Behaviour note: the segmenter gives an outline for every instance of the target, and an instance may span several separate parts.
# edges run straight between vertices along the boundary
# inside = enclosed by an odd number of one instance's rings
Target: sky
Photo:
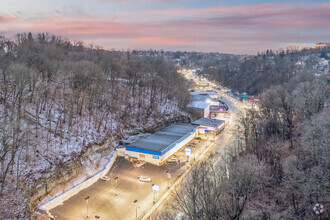
[[[35,34],[43,32],[58,35],[72,41],[83,41],[87,45],[93,44],[106,49],[132,50],[137,49],[153,49],[158,50],[215,52],[241,54],[254,54],[270,49],[277,49],[284,48],[289,45],[300,45],[311,46],[317,42],[330,42],[330,0],[277,1],[259,0],[233,0],[229,1],[219,0],[0,0],[0,32],[13,39],[15,34],[31,32]]]

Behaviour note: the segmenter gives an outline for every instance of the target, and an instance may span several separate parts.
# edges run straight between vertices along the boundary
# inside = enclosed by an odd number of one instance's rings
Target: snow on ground
[[[180,111],[174,101],[168,101],[158,106],[149,116],[145,117],[147,114],[145,109],[142,113],[143,121],[130,116],[130,120],[131,127],[125,128],[119,120],[118,115],[109,115],[107,120],[101,120],[101,113],[96,112],[93,117],[89,117],[85,111],[80,117],[73,118],[71,127],[67,122],[59,126],[59,118],[63,116],[59,110],[55,108],[50,112],[41,111],[37,120],[34,106],[30,105],[25,106],[25,121],[21,123],[22,132],[26,132],[29,136],[29,143],[19,148],[18,156],[15,159],[13,171],[9,173],[7,186],[4,190],[4,195],[8,195],[5,200],[0,201],[0,216],[8,216],[8,219],[13,219],[18,216],[27,214],[26,207],[27,199],[23,196],[24,192],[14,186],[18,184],[25,189],[30,189],[35,188],[35,181],[41,178],[47,178],[56,170],[59,165],[75,158],[86,148],[88,144],[98,144],[111,134],[121,133],[122,135],[135,129],[142,129],[153,125],[164,120],[172,118],[179,115],[186,115]],[[94,174],[105,162],[105,158],[101,158],[99,154],[92,154],[89,159],[83,163],[85,170],[76,179],[68,184],[71,186]],[[16,201],[15,208],[7,209],[5,202]],[[54,193],[64,191],[62,186],[52,192],[47,198],[55,194]],[[137,115],[137,109],[134,110],[129,114]],[[134,140],[134,137],[128,137],[128,141]],[[147,104],[150,100],[144,100]],[[92,163],[97,160],[100,163]]]

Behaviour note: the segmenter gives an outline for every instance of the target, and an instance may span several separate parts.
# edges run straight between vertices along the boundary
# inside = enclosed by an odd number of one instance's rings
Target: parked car
[[[100,179],[104,181],[109,181],[110,179],[110,177],[106,176],[101,176]]]
[[[140,176],[137,178],[141,181],[139,182],[151,182],[151,178],[150,178],[146,176]]]
[[[170,158],[167,162],[170,163],[174,163],[178,162],[178,159],[175,157]]]

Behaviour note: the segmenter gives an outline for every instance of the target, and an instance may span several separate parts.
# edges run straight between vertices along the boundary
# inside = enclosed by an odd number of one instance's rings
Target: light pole
[[[152,185],[153,191],[153,203],[155,203],[155,191]]]
[[[119,195],[118,194],[117,188],[118,186],[118,177],[113,178],[116,180],[116,184],[115,189],[116,191],[115,196]]]
[[[168,189],[170,187],[170,183],[171,173],[170,175],[169,171],[166,171],[168,179],[168,187],[167,185]]]
[[[88,196],[84,199],[86,200],[87,208],[87,214],[86,218],[89,218],[88,205],[88,201],[90,197],[91,196]]]
[[[155,196],[156,192],[154,191],[157,191],[158,192],[160,188],[159,185],[153,184],[152,183],[153,197],[153,203],[155,203],[155,199],[156,201]]]
[[[194,144],[193,146],[194,156],[194,162],[195,160],[195,153],[196,149]]]
[[[136,220],[138,219],[137,214],[137,204],[138,206],[137,202],[139,201],[135,200],[133,201],[136,205]]]

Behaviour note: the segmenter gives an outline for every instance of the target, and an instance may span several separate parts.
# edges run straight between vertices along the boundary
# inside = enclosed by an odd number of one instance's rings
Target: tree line
[[[317,73],[315,67],[318,63],[320,59],[326,57],[326,54],[330,53],[330,46],[322,48],[297,50],[293,48],[289,48],[285,51],[281,50],[274,52],[272,50],[268,50],[255,56],[247,56],[243,59],[237,56],[224,56],[221,60],[212,62],[205,64],[204,69],[202,74],[206,75],[210,78],[220,82],[222,85],[227,86],[236,91],[245,92],[251,95],[257,95],[259,94],[273,85],[280,85],[297,77],[302,72],[312,72]]]

